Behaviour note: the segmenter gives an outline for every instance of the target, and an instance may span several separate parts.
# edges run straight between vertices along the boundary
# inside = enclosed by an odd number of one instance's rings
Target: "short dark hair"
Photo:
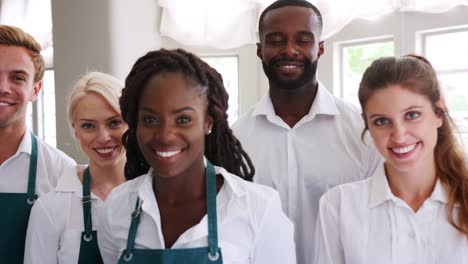
[[[320,32],[322,31],[323,23],[323,21],[321,13],[318,8],[311,3],[305,0],[277,0],[267,7],[261,14],[259,20],[258,28],[260,36],[263,31],[263,27],[264,18],[268,12],[272,10],[284,7],[291,6],[304,7],[312,9],[316,15],[319,21],[319,26]]]

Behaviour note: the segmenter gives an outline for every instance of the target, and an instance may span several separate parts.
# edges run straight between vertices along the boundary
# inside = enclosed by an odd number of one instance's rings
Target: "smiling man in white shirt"
[[[0,210],[2,214],[0,218],[0,259],[2,263],[22,263],[24,250],[24,243],[29,214],[34,201],[37,197],[50,191],[56,184],[59,177],[63,171],[73,167],[76,163],[62,152],[47,145],[30,133],[26,127],[26,115],[28,103],[35,101],[41,88],[45,65],[40,53],[41,47],[31,36],[20,29],[15,27],[0,25],[0,163]]]
[[[280,0],[267,7],[260,17],[259,28],[260,41],[257,45],[257,55],[262,61],[265,73],[269,80],[269,93],[251,110],[233,125],[234,132],[251,158],[257,171],[255,181],[275,188],[279,191],[283,208],[295,225],[298,264],[311,264],[313,259],[314,231],[319,199],[324,192],[335,185],[354,181],[368,177],[377,167],[380,157],[370,141],[362,142],[360,136],[363,126],[359,110],[332,96],[316,78],[318,60],[324,51],[324,44],[321,40],[322,18],[319,10],[306,0]]]

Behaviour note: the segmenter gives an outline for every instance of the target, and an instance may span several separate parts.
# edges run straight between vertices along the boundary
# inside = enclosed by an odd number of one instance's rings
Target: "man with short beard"
[[[324,51],[324,44],[321,39],[322,27],[322,16],[317,8],[305,0],[279,0],[267,7],[260,16],[259,27],[260,43],[257,44],[257,55],[262,61],[264,71],[269,80],[269,93],[252,109],[233,125],[233,130],[252,160],[257,171],[254,181],[273,187],[279,191],[283,208],[295,225],[295,236],[298,264],[310,264],[313,260],[315,228],[319,199],[324,192],[333,186],[362,179],[370,176],[379,163],[380,158],[371,141],[366,139],[363,144],[360,136],[363,129],[363,122],[358,109],[331,95],[327,90],[316,78],[318,60]]]

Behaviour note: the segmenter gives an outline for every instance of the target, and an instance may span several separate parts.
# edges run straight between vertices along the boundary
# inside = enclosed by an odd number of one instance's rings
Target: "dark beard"
[[[266,75],[270,82],[275,83],[279,88],[284,89],[296,89],[302,87],[307,84],[314,80],[316,75],[318,63],[318,58],[313,63],[309,60],[305,59],[303,63],[304,63],[304,70],[302,75],[298,78],[294,80],[287,80],[281,79],[278,75],[275,70],[275,65],[278,60],[276,59],[271,59],[268,63],[262,62],[263,69]]]

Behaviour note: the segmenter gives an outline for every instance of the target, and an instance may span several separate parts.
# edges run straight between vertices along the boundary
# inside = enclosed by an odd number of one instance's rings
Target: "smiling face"
[[[139,147],[145,159],[154,170],[154,175],[163,178],[172,177],[198,170],[204,167],[203,162],[205,136],[208,132],[212,124],[212,119],[207,116],[207,105],[206,96],[200,92],[202,88],[185,79],[180,73],[161,73],[154,77],[148,82],[141,95],[138,112],[138,121],[136,135]]]
[[[12,126],[22,128],[26,126],[25,122],[28,103],[32,102],[36,99],[42,85],[41,81],[35,83],[34,78],[35,69],[33,62],[26,49],[21,47],[0,45],[0,128],[6,128]]]
[[[368,127],[376,146],[386,161],[387,169],[405,172],[410,171],[414,169],[434,166],[434,150],[437,143],[438,129],[442,124],[442,118],[435,114],[434,110],[429,100],[424,96],[413,92],[399,85],[390,85],[389,87],[375,91],[368,100],[365,106],[365,116]]]
[[[127,126],[123,121],[119,113],[116,112],[104,98],[96,93],[89,93],[81,98],[76,107],[74,113],[74,117],[73,128],[77,139],[83,152],[88,156],[91,164],[101,167],[113,167],[125,161],[125,151],[122,145],[121,141],[123,133],[127,130]]]
[[[270,82],[284,89],[292,89],[300,87],[315,79],[318,61],[318,59],[323,53],[323,42],[320,42],[320,24],[317,16],[312,9],[304,7],[288,6],[272,10],[265,15],[263,22],[263,31],[260,37],[261,42],[257,44],[257,55],[262,61],[264,70]]]

